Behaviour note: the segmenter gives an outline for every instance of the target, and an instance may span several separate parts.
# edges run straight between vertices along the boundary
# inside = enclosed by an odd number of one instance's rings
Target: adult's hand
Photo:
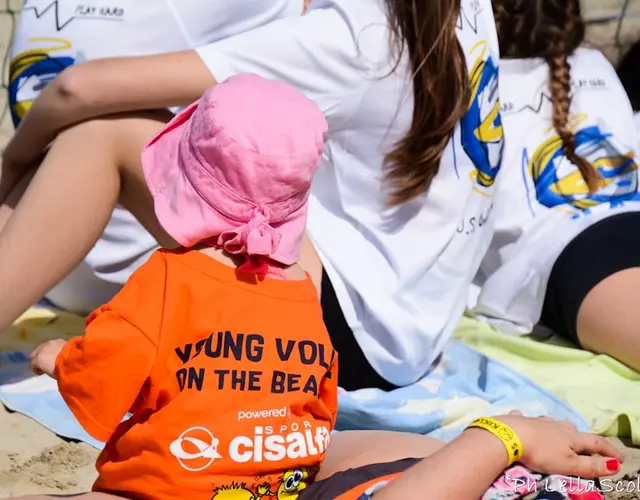
[[[392,500],[415,497],[415,492],[428,492],[429,498],[437,498],[441,500],[471,500],[479,498],[508,465],[508,455],[503,444],[497,437],[483,429],[469,428],[457,438],[398,477],[373,496],[377,500]],[[516,412],[496,418],[513,429],[522,443],[523,454],[518,461],[536,472],[590,478],[598,478],[615,474],[624,458],[608,441],[599,436],[579,432],[573,424],[557,421],[547,418],[527,418]],[[460,477],[460,471],[465,471],[464,477]]]
[[[547,417],[535,418],[529,418],[514,414],[497,418],[514,430],[522,442],[523,446],[523,454],[519,461],[523,465],[536,472],[547,474],[556,474],[586,478],[598,478],[614,475],[619,469],[620,463],[624,461],[623,455],[603,437],[594,434],[579,432],[573,423],[556,421]]]

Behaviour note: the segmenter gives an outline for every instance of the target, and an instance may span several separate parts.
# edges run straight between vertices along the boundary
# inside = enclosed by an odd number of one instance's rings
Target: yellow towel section
[[[640,443],[640,375],[612,358],[584,351],[563,340],[555,338],[547,341],[540,341],[527,336],[517,337],[499,333],[488,324],[464,317],[455,334],[458,340],[492,358],[505,364],[514,370],[528,377],[539,385],[572,405],[589,423],[593,432],[603,435],[630,438],[635,446]]]
[[[32,307],[26,312],[10,327],[0,334],[0,351],[31,351],[41,343],[52,339],[61,338],[66,339],[83,334],[85,325],[85,318],[71,313],[40,307]]]

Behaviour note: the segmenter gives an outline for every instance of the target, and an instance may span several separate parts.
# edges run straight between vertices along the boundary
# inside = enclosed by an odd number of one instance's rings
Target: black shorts
[[[381,377],[369,363],[357,342],[352,331],[347,323],[337,298],[333,287],[326,273],[323,269],[321,289],[321,301],[324,322],[330,336],[334,348],[339,354],[339,370],[338,377],[339,385],[346,390],[351,391],[366,388],[377,388],[388,391],[398,388]]]
[[[541,318],[541,323],[558,334],[580,344],[577,334],[577,317],[582,303],[591,290],[608,277],[620,271],[640,266],[640,212],[628,212],[612,216],[598,222],[587,228],[570,242],[557,259],[552,270],[547,287]]]
[[[608,277],[620,271],[640,266],[640,212],[626,212],[603,219],[584,230],[569,243],[555,262],[548,283],[540,322],[558,334],[580,344],[577,334],[577,316],[582,303],[591,290]],[[328,276],[323,271],[322,282],[322,306],[324,320],[334,346],[340,356],[338,380],[341,386],[347,390],[374,387],[389,391],[398,387],[384,379],[373,369],[365,357],[345,319]]]
[[[421,460],[416,458],[410,458],[388,463],[373,464],[337,473],[326,479],[314,483],[303,491],[297,499],[302,500],[334,500],[343,495],[345,500],[356,500],[370,488],[374,487],[376,483],[393,479]]]

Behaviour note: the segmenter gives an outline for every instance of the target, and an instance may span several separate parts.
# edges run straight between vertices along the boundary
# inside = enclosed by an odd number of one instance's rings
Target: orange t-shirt
[[[97,461],[99,476],[93,490],[110,492],[134,499],[271,500],[294,499],[312,481],[329,443],[337,409],[337,357],[324,326],[320,304],[312,280],[290,281],[267,279],[259,282],[194,250],[188,251],[158,251],[133,275],[120,293],[108,304],[95,311],[88,320],[86,334],[68,342],[56,360],[56,375],[62,396],[88,433],[107,444]],[[129,411],[133,416],[121,422]]]

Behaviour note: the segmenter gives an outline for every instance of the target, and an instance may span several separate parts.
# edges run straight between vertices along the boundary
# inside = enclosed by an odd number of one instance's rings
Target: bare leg
[[[0,332],[80,263],[100,236],[118,199],[139,218],[143,225],[164,245],[175,246],[175,242],[162,230],[154,215],[152,202],[141,173],[140,152],[145,142],[163,126],[166,115],[148,113],[144,115],[97,120],[79,125],[62,133],[56,140],[0,235]]]
[[[416,434],[386,431],[344,431],[334,435],[319,473],[318,480],[324,479],[338,472],[371,464],[392,462],[407,458],[424,458],[434,453],[443,447],[445,443],[435,439]]]
[[[578,336],[582,345],[586,349],[599,354],[606,354],[620,361],[635,370],[640,371],[640,340],[638,336],[638,331],[640,327],[640,309],[638,305],[638,289],[640,282],[640,268],[631,268],[612,275],[597,285],[587,296],[583,302],[578,313],[577,328]]]

